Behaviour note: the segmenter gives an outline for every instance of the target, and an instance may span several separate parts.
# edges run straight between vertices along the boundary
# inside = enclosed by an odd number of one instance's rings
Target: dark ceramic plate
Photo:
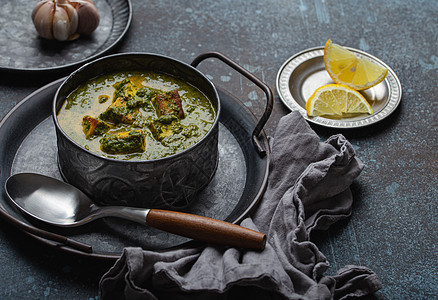
[[[34,92],[17,105],[0,123],[0,167],[0,186],[2,190],[0,201],[0,216],[33,237],[49,245],[66,251],[96,258],[115,259],[119,257],[124,247],[132,246],[150,250],[157,250],[175,247],[190,241],[185,238],[166,233],[152,228],[116,219],[99,220],[82,227],[68,229],[53,227],[27,219],[10,205],[4,190],[4,183],[9,175],[24,172],[38,173],[61,179],[57,166],[57,152],[55,130],[51,114],[53,97],[63,78]],[[184,211],[236,223],[240,222],[255,206],[266,188],[268,172],[268,156],[261,157],[251,143],[251,135],[257,122],[254,116],[236,99],[222,90],[218,89],[222,107],[219,129],[219,166],[212,181]],[[259,138],[265,149],[270,149],[266,136],[263,131]]]
[[[83,36],[76,40],[68,42],[61,42],[42,39],[38,36],[31,19],[31,13],[36,2],[27,0],[4,1],[0,13],[0,70],[13,71],[45,71],[71,68],[92,60],[108,52],[121,40],[126,33],[131,23],[132,11],[130,0],[93,0],[100,14],[100,22],[98,28],[89,36]]]

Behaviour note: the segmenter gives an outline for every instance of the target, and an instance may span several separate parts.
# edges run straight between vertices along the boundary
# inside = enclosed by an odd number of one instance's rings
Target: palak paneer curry
[[[63,131],[76,142],[88,150],[99,155],[110,158],[126,160],[149,160],[161,158],[177,153],[197,143],[209,130],[213,124],[217,111],[208,98],[198,89],[184,81],[165,74],[150,72],[134,72],[115,73],[98,77],[91,80],[80,86],[68,96],[58,113],[58,121]]]

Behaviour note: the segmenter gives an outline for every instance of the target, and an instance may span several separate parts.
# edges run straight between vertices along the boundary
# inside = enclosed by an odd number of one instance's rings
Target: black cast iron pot
[[[220,53],[213,52],[204,54],[196,58],[191,66],[182,62],[162,55],[143,53],[129,53],[112,55],[98,59],[85,65],[74,72],[61,84],[54,97],[52,116],[55,124],[57,139],[59,169],[64,180],[77,187],[94,199],[100,205],[121,205],[151,208],[179,209],[185,207],[190,202],[194,195],[207,185],[215,174],[218,162],[218,126],[221,107],[219,97],[216,89],[212,82],[195,67],[202,61],[210,57],[217,57],[250,79],[265,91],[268,99],[268,104],[265,113],[256,128],[253,135],[253,142],[262,156],[264,151],[258,143],[257,137],[268,118],[272,109],[272,93],[268,87],[247,71]],[[93,153],[76,143],[63,131],[58,122],[57,115],[66,97],[81,84],[94,77],[107,73],[135,70],[165,73],[184,80],[202,91],[210,100],[216,108],[217,114],[212,127],[200,141],[191,147],[179,153],[160,159],[140,161],[129,161],[106,158]]]

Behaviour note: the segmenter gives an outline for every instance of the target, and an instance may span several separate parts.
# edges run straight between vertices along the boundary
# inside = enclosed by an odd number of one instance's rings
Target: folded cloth
[[[220,246],[199,244],[175,249],[156,252],[143,250],[139,248],[126,248],[115,264],[100,280],[101,299],[299,299],[340,299],[370,294],[382,287],[375,273],[365,267],[346,266],[334,276],[323,275],[329,266],[327,259],[310,240],[312,230],[325,230],[336,221],[350,216],[352,209],[352,195],[349,187],[363,168],[363,164],[356,156],[351,144],[341,135],[334,135],[323,143],[298,112],[292,112],[281,119],[271,143],[272,149],[267,189],[256,211],[241,222],[241,226],[267,233],[268,240],[264,251],[258,252]]]

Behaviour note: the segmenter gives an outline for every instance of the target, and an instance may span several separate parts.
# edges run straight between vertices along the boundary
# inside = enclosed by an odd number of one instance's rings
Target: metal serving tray
[[[0,186],[1,190],[0,205],[0,216],[31,236],[50,246],[72,253],[98,258],[114,260],[120,256],[124,247],[141,247],[147,250],[157,250],[180,246],[191,240],[147,227],[121,220],[113,219],[99,220],[79,228],[66,229],[53,227],[29,219],[11,207],[4,190],[5,179],[12,174],[24,172],[34,172],[61,179],[56,160],[57,152],[55,130],[51,115],[53,97],[63,78],[41,88],[22,100],[0,123],[0,138],[2,142],[0,146]],[[184,211],[236,223],[240,222],[256,205],[263,195],[267,183],[269,155],[261,156],[252,143],[252,133],[257,123],[256,119],[239,100],[218,88],[222,106],[219,131],[219,164],[218,169],[212,181],[197,197],[193,204]],[[259,137],[259,143],[269,152],[269,143],[263,130]]]

